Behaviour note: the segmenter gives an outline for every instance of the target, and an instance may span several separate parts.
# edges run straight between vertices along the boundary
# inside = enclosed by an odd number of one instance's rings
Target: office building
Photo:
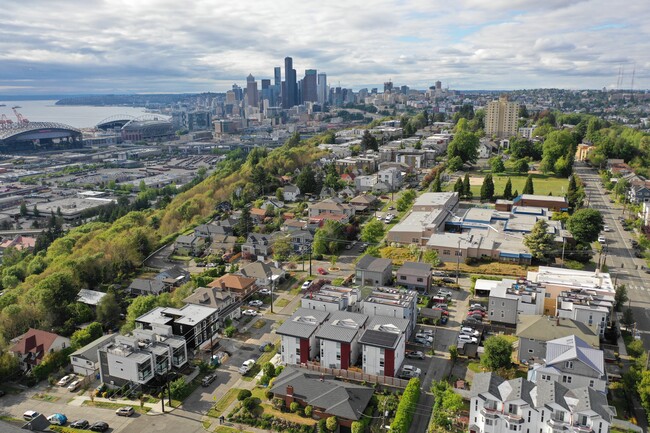
[[[258,106],[258,92],[257,83],[251,73],[247,78],[247,87],[246,91],[247,97],[247,102],[249,106],[256,107]]]
[[[515,102],[509,102],[507,95],[502,95],[498,101],[492,101],[488,103],[486,111],[485,124],[486,137],[508,138],[517,134],[519,104]]]
[[[302,81],[302,101],[307,102],[318,102],[317,87],[317,72],[314,68],[305,70],[305,75]]]
[[[297,105],[297,91],[296,72],[293,68],[293,62],[291,57],[285,57],[285,85],[283,91],[283,108],[287,109]]]
[[[327,83],[327,76],[324,72],[317,75],[318,84],[317,82],[318,103],[323,104],[328,103],[329,95]]]

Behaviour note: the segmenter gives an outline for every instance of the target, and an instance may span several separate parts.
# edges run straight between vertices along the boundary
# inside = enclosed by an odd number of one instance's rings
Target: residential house
[[[269,264],[258,261],[249,264],[239,270],[238,273],[243,276],[255,279],[258,286],[266,287],[268,288],[284,280],[285,276],[285,271]]]
[[[93,377],[99,370],[99,364],[98,349],[106,345],[114,340],[117,334],[107,334],[91,342],[85,346],[77,350],[70,355],[71,364],[75,373],[85,376],[89,376]]]
[[[400,368],[404,359],[406,342],[408,338],[406,334],[409,328],[409,320],[397,317],[375,316],[371,317],[365,330],[360,337],[359,342],[361,346],[363,373],[373,375],[394,377],[397,372]]]
[[[324,375],[295,367],[287,366],[279,376],[274,379],[271,390],[275,398],[282,398],[287,408],[294,402],[298,402],[302,408],[309,406],[313,408],[313,416],[320,419],[325,419],[331,417],[336,417],[338,424],[348,430],[354,422],[360,420],[374,392],[372,388],[337,380],[334,376]]]
[[[30,328],[27,332],[16,338],[11,341],[12,345],[9,350],[19,361],[19,367],[24,372],[31,370],[31,368],[41,363],[45,355],[58,351],[70,346],[70,339],[51,332]]]
[[[544,381],[559,382],[564,386],[570,389],[586,387],[592,388],[601,393],[606,394],[607,390],[607,374],[605,369],[604,354],[602,350],[595,349],[588,343],[573,334],[569,336],[547,341],[545,360],[542,364],[536,364],[528,372],[528,379],[537,383]]]
[[[271,208],[275,211],[279,211],[278,210],[283,208],[284,207],[284,203],[274,198],[268,198],[262,203],[261,208],[267,211],[270,207]]]
[[[282,193],[284,201],[288,202],[292,202],[297,201],[301,193],[299,187],[295,185],[287,185],[282,188]]]
[[[212,255],[216,254],[221,255],[226,253],[233,252],[237,242],[237,237],[230,235],[215,235],[211,238],[211,242],[207,249],[207,254]]]
[[[362,286],[383,286],[392,284],[392,260],[388,259],[377,258],[369,255],[364,255],[357,263],[355,269],[355,284]]]
[[[203,224],[196,226],[194,230],[194,234],[198,237],[209,239],[213,239],[215,236],[232,235],[234,234],[233,228],[236,222],[235,220],[231,219],[224,220],[213,221],[207,224]]]
[[[644,182],[643,184],[631,185],[628,193],[628,197],[631,203],[637,204],[646,202],[650,202],[650,182]]]
[[[294,252],[298,253],[306,251],[311,245],[313,241],[313,237],[312,233],[306,230],[299,230],[291,232],[290,242]]]
[[[309,217],[316,217],[326,215],[337,215],[335,216],[343,215],[348,219],[355,215],[354,207],[348,204],[341,203],[339,199],[330,198],[311,205],[309,209]]]
[[[606,396],[591,388],[586,387],[570,389],[557,382],[540,381],[536,383],[521,378],[506,380],[490,372],[474,374],[470,396],[469,433],[509,433],[513,432],[542,433],[552,433],[560,431],[577,432],[596,432],[605,433],[609,432],[613,414],[608,404]]]
[[[371,316],[380,316],[401,318],[408,321],[407,333],[406,337],[409,338],[414,331],[416,326],[418,310],[417,303],[418,295],[414,290],[394,289],[383,287],[378,287],[371,292],[361,303],[360,311],[365,314]]]
[[[250,210],[250,213],[252,221],[256,224],[263,224],[265,221],[267,217],[267,211],[264,209],[252,207]]]
[[[600,295],[595,292],[591,292],[587,290],[582,290],[578,292],[572,291],[564,291],[556,298],[556,313],[558,317],[569,318],[590,325],[597,325],[599,336],[603,337],[613,311],[614,301],[614,296]]]
[[[154,279],[137,278],[132,281],[133,282],[129,285],[128,290],[131,296],[136,296],[159,295],[162,293],[170,291],[170,286],[166,285],[163,281]]]
[[[241,250],[242,254],[250,254],[260,260],[266,259],[272,252],[272,247],[270,239],[267,235],[255,233],[249,233],[249,234],[245,243],[241,245]]]
[[[205,238],[199,237],[194,234],[184,235],[178,236],[174,244],[175,252],[180,255],[184,255],[197,256],[201,254],[204,248],[205,244]]]
[[[223,292],[230,293],[237,300],[242,300],[257,290],[256,281],[257,279],[234,274],[226,274],[217,278],[207,285],[209,289],[217,289]]]
[[[355,189],[362,192],[366,191],[370,191],[374,190],[376,186],[379,181],[377,175],[359,175],[354,180]]]
[[[360,194],[350,200],[349,204],[355,208],[356,213],[362,212],[366,212],[376,208],[379,202],[378,198],[374,195],[370,194]]]
[[[33,250],[36,242],[36,238],[27,236],[18,235],[11,239],[7,239],[1,242],[0,243],[0,253],[8,248],[14,248],[19,251],[23,251],[25,250],[29,251]]]
[[[319,355],[319,346],[316,339],[316,332],[323,322],[329,317],[330,313],[325,311],[311,310],[298,308],[291,317],[284,321],[281,326],[277,329],[276,333],[282,337],[280,354],[282,363],[288,365],[303,364],[313,360]]]
[[[280,230],[284,232],[290,232],[298,230],[302,230],[306,229],[308,224],[306,221],[302,221],[297,219],[286,219],[282,225]]]
[[[135,325],[137,329],[157,329],[157,326],[164,325],[171,327],[171,331],[174,335],[184,337],[186,341],[187,347],[191,349],[198,348],[206,341],[210,341],[218,330],[218,314],[217,309],[201,305],[187,304],[180,308],[162,307],[158,307],[141,316],[136,318]]]
[[[516,326],[518,315],[540,315],[543,313],[545,293],[545,288],[529,281],[521,282],[517,280],[505,279],[497,283],[490,291],[488,305],[488,319],[493,322],[497,322],[505,325]],[[476,283],[480,287],[484,287],[482,283]]]
[[[338,191],[337,196],[338,198],[343,200],[348,199],[353,197],[357,194],[355,189],[354,189],[349,186],[345,186],[344,188]],[[349,183],[354,183],[354,180]]]
[[[388,186],[388,191],[396,191],[400,189],[404,181],[401,170],[395,167],[391,167],[380,171],[376,173],[378,183],[382,183]]]
[[[113,340],[97,349],[101,382],[112,388],[118,388],[131,383],[145,385],[170,371],[184,367],[187,363],[188,357],[188,347],[185,339],[180,336],[173,335],[169,326],[155,325],[152,330],[135,329],[131,335],[116,335]]]
[[[92,307],[96,307],[103,297],[106,296],[106,293],[92,290],[84,289],[80,289],[78,293],[76,301],[90,306]]]
[[[364,314],[355,313],[343,311],[337,311],[331,313],[326,322],[321,325],[316,333],[316,337],[320,342],[320,365],[328,368],[347,369],[351,366],[356,365],[360,357],[360,347],[358,341],[361,334],[365,329],[366,322],[368,321],[368,316]]]
[[[421,293],[428,293],[431,286],[432,278],[432,267],[429,263],[413,262],[406,261],[396,272],[396,285],[404,287],[409,290],[415,290]]]
[[[303,296],[301,303],[302,308],[332,312],[349,310],[350,311],[358,307],[357,303],[360,299],[360,292],[358,288],[353,288],[334,286],[327,284],[315,291],[309,290]]]
[[[531,363],[543,359],[546,355],[547,342],[553,340],[570,336],[575,335],[595,349],[600,349],[600,340],[598,330],[596,325],[589,325],[567,318],[545,316],[527,315],[520,315],[517,322],[516,335],[518,338],[518,359],[524,362]]]
[[[228,319],[232,320],[240,317],[241,313],[241,297],[237,295],[235,291],[233,291],[228,288],[223,289],[220,285],[216,287],[199,287],[189,296],[182,300],[187,304],[204,305],[218,310],[218,319],[221,325]]]
[[[161,281],[166,285],[170,287],[177,287],[184,284],[190,280],[190,273],[186,270],[178,266],[173,266],[173,267],[165,269],[157,274],[155,277],[156,280]]]

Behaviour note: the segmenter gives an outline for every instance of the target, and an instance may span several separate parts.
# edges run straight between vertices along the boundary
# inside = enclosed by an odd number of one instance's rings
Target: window
[[[506,302],[502,301],[502,307],[505,307],[505,303]]]
[[[504,318],[504,313],[505,312],[501,311],[501,318]]]
[[[384,367],[384,360],[382,359],[380,359],[379,364],[380,367]]]
[[[531,421],[531,412],[529,409],[528,413],[527,422],[530,423]]]
[[[572,369],[573,367],[573,362],[571,361],[566,361],[565,364],[565,368],[567,368]]]
[[[336,357],[336,359],[340,361],[341,359],[341,353],[339,352],[337,352]]]
[[[517,431],[517,425],[515,424],[509,424],[509,429],[515,431]]]
[[[450,255],[450,250],[443,250],[443,255]]]
[[[422,283],[423,282],[423,278],[417,278],[417,282]]]
[[[542,410],[541,413],[541,417],[540,422],[543,422],[544,420],[544,410]],[[541,428],[540,431],[541,433]]]
[[[572,380],[572,378],[571,376],[563,375],[562,381],[564,382],[562,383],[568,383],[570,384]]]
[[[489,425],[489,426],[493,425],[493,420],[491,419],[486,419],[485,421],[485,425]]]
[[[295,354],[299,356],[300,354],[300,348],[296,348],[295,353]]]
[[[402,275],[401,277],[400,275],[400,280],[405,281],[403,280],[407,280],[407,277]]]
[[[590,387],[594,387],[594,380],[590,380],[589,385]]]

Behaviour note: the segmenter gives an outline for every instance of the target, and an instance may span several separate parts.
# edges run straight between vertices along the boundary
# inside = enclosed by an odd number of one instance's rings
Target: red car
[[[431,309],[433,310],[440,311],[442,316],[448,316],[449,314],[449,312],[443,309],[438,307],[435,307]]]
[[[488,314],[487,313],[480,310],[472,310],[474,311],[469,311],[468,316],[479,315],[483,317],[484,317]]]
[[[325,269],[321,267],[322,268],[318,268],[317,271],[320,275],[327,275],[328,273]]]

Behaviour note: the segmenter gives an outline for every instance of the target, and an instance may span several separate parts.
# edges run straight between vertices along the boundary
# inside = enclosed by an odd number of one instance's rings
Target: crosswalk
[[[630,290],[641,291],[650,291],[647,287],[640,285],[629,284],[625,286]]]

